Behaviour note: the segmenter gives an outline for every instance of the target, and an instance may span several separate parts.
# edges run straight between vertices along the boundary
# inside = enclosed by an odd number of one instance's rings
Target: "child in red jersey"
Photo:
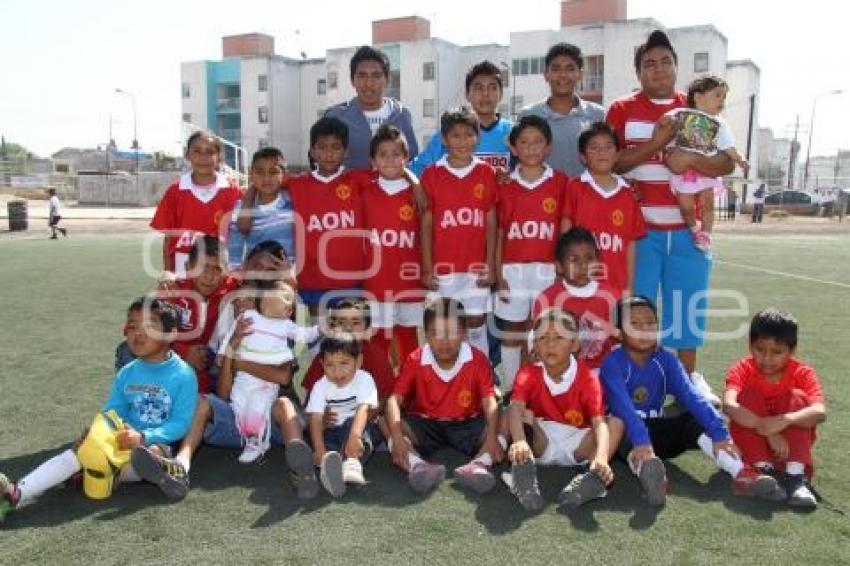
[[[221,146],[219,140],[208,132],[199,131],[192,134],[187,141],[186,157],[192,169],[166,190],[149,225],[165,235],[162,254],[164,269],[182,277],[185,273],[189,251],[199,235],[226,236],[226,225],[233,209],[242,196],[240,189],[218,171],[221,161]]]
[[[463,304],[466,313],[470,343],[483,352],[489,353],[485,318],[488,311],[490,290],[495,274],[495,251],[497,238],[498,218],[496,209],[498,188],[494,171],[491,167],[473,156],[479,136],[479,125],[476,117],[466,107],[445,112],[441,118],[441,130],[448,154],[423,172],[421,183],[428,203],[422,219],[422,279],[427,288],[435,290],[439,296],[457,299]]]
[[[420,218],[417,210],[413,186],[410,181],[411,175],[405,168],[409,155],[404,135],[395,125],[387,124],[379,128],[371,142],[370,155],[375,171],[364,184],[362,191],[364,206],[364,225],[369,233],[369,242],[366,249],[367,265],[376,272],[364,281],[363,287],[373,304],[373,325],[378,329],[372,340],[387,351],[388,357],[394,358],[396,368],[418,345],[418,327],[422,319],[422,301],[425,294],[421,284]]]
[[[825,404],[820,382],[814,369],[802,363],[795,357],[798,326],[796,319],[791,314],[770,308],[757,313],[751,322],[749,342],[751,355],[739,361],[728,372],[724,397],[724,410],[731,420],[730,432],[746,463],[770,475],[779,475],[784,471],[788,501],[791,506],[814,508],[818,501],[808,484],[813,473],[812,447],[815,440],[815,428],[826,419]],[[784,466],[784,470],[776,470],[776,466]]]
[[[496,284],[498,292],[494,311],[503,332],[501,348],[502,387],[505,394],[511,390],[514,378],[521,365],[522,349],[528,329],[530,309],[535,298],[555,281],[555,245],[568,178],[564,175],[545,164],[552,143],[552,134],[548,121],[538,116],[529,115],[522,118],[511,130],[509,138],[512,153],[518,158],[519,163],[507,182],[499,186],[499,231],[496,255]]]
[[[351,294],[351,290],[357,288],[364,275],[365,257],[362,202],[360,193],[361,173],[347,170],[342,165],[348,145],[348,130],[344,123],[336,118],[325,117],[317,121],[310,129],[310,154],[315,163],[314,171],[288,178],[287,184],[296,216],[296,251],[299,294],[313,316],[319,312],[319,307]]]
[[[619,295],[632,292],[634,278],[636,241],[646,235],[646,227],[640,207],[625,180],[613,172],[618,152],[618,141],[614,130],[605,122],[597,122],[579,136],[578,146],[581,158],[587,168],[581,176],[570,183],[564,203],[562,232],[577,224],[589,229],[596,238],[601,262],[605,269],[604,277]]]
[[[538,296],[532,308],[532,318],[536,319],[546,309],[555,308],[567,311],[575,315],[578,322],[579,357],[595,374],[615,343],[611,315],[620,294],[605,281],[593,278],[593,271],[599,260],[599,254],[595,238],[589,231],[581,227],[573,227],[559,238],[556,249],[556,255],[562,277]]]
[[[459,484],[480,493],[489,492],[496,484],[490,467],[502,459],[502,450],[497,440],[499,415],[492,382],[492,369],[486,355],[467,343],[464,309],[460,302],[449,298],[436,298],[424,307],[423,322],[427,343],[412,353],[405,362],[387,404],[386,419],[390,435],[389,445],[394,463],[407,472],[410,488],[419,493],[428,492],[439,484],[445,476],[445,467],[424,460],[434,451],[442,447],[451,447],[472,458],[470,462],[455,469],[454,474]]]
[[[574,508],[594,499],[605,497],[614,475],[608,462],[616,452],[623,430],[623,422],[613,417],[606,418],[600,382],[584,364],[576,359],[578,324],[574,314],[555,308],[546,309],[535,321],[533,332],[534,346],[541,363],[523,367],[517,375],[503,430],[512,440],[508,454],[513,469],[502,477],[525,509],[534,511],[544,506],[536,480],[535,462],[541,465],[575,466],[589,463],[589,471],[575,476],[559,495],[559,503]]]

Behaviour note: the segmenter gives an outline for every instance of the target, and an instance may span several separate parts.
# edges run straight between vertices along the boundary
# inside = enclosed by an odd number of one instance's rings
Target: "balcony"
[[[218,114],[239,113],[241,106],[241,97],[230,97],[226,98],[220,98],[216,100],[216,111]]]

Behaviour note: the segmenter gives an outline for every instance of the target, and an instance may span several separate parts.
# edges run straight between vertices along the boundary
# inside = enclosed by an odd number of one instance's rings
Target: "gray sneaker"
[[[408,481],[411,488],[414,492],[422,494],[429,492],[437,486],[445,477],[445,467],[438,464],[433,464],[425,461],[421,461],[413,466],[410,470],[408,476]]]
[[[492,490],[495,486],[496,480],[489,468],[475,460],[473,460],[465,464],[456,468],[453,472],[458,484],[474,491],[480,494],[484,494]]]
[[[179,501],[186,497],[189,489],[189,477],[183,465],[176,460],[159,456],[144,446],[138,446],[132,449],[130,461],[132,467],[142,479],[157,486],[170,501]]]
[[[315,472],[315,468],[313,462],[313,452],[303,440],[293,440],[285,444],[285,459],[291,473],[296,490],[298,499],[311,499],[317,496],[319,487]]]
[[[559,504],[567,507],[571,509],[575,509],[584,504],[596,499],[607,497],[607,491],[605,483],[599,475],[593,471],[590,471],[576,475],[560,493],[558,498]]]
[[[517,498],[521,505],[526,511],[533,512],[540,511],[544,505],[544,501],[540,492],[537,480],[535,464],[533,460],[529,460],[519,464],[512,464],[510,473],[504,473],[502,476],[503,481],[507,484],[510,490]]]
[[[322,458],[320,470],[320,480],[322,485],[332,497],[338,498],[345,494],[346,490],[346,485],[343,478],[343,463],[341,455],[337,452],[331,451],[324,454]]]
[[[666,501],[667,483],[666,470],[663,461],[657,457],[653,456],[643,462],[638,478],[646,494],[650,504],[656,506],[663,506]]]

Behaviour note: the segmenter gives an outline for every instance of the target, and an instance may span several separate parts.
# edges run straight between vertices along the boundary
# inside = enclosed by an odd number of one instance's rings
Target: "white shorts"
[[[419,302],[370,302],[372,326],[376,328],[388,329],[395,326],[414,327],[418,327],[422,325],[423,313],[423,304]]]
[[[438,289],[430,293],[428,297],[430,299],[436,296],[455,299],[461,303],[466,315],[477,316],[486,314],[490,309],[490,289],[486,287],[479,287],[477,283],[478,274],[463,272],[437,276]]]
[[[591,428],[576,428],[572,426],[552,421],[537,419],[537,423],[546,435],[548,441],[546,450],[536,461],[539,465],[548,466],[575,466],[583,464],[575,459],[575,452],[587,434],[591,433]]]
[[[494,299],[495,303],[494,313],[498,318],[512,322],[522,322],[527,320],[533,303],[537,296],[554,283],[556,275],[554,264],[538,262],[532,263],[510,263],[502,265],[502,276],[510,290],[506,297],[507,302],[503,301],[498,294]]]

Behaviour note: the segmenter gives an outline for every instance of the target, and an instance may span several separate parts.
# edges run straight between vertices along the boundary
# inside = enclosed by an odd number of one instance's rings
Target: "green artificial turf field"
[[[850,511],[850,383],[847,315],[850,311],[850,238],[843,236],[717,235],[713,289],[738,290],[748,299],[748,311],[711,320],[710,331],[729,330],[747,321],[754,311],[772,304],[795,312],[802,325],[800,356],[818,368],[827,396],[829,419],[818,431],[816,488],[831,502],[812,513],[797,513],[780,504],[763,504],[731,497],[727,478],[696,452],[669,463],[672,492],[665,509],[651,510],[638,495],[638,484],[620,463],[614,467],[618,478],[608,498],[568,515],[550,503],[539,516],[526,516],[503,486],[483,498],[460,492],[449,480],[427,499],[414,496],[385,453],[377,455],[365,469],[370,485],[335,502],[322,493],[315,501],[300,503],[287,482],[281,449],[274,449],[261,467],[244,467],[236,462],[237,452],[203,447],[193,463],[191,492],[185,501],[169,506],[154,486],[123,485],[110,500],[93,503],[72,489],[55,489],[34,505],[11,514],[0,528],[0,563],[214,563],[551,564],[567,562],[621,564],[850,563],[850,519],[840,511]],[[113,354],[128,303],[154,284],[142,269],[142,235],[96,235],[57,240],[0,240],[0,471],[17,478],[76,438],[106,397],[112,377]],[[722,385],[725,369],[746,351],[745,338],[712,341],[702,350],[700,367],[717,391]],[[550,468],[540,475],[545,498],[551,503],[572,473]],[[443,452],[437,456],[451,467],[461,462],[457,455]],[[732,298],[717,298],[715,306],[733,307]]]

